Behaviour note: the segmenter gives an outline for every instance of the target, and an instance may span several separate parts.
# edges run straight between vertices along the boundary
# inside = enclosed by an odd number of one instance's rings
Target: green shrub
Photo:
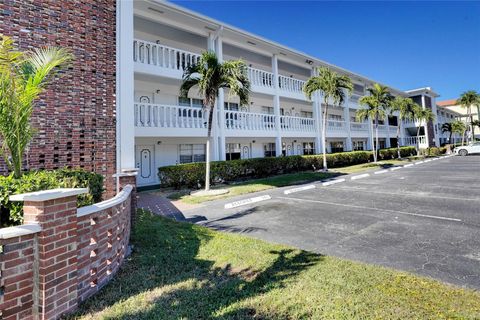
[[[79,207],[88,205],[102,201],[103,183],[103,176],[99,174],[90,172],[80,169],[60,169],[52,171],[32,171],[24,173],[19,179],[14,178],[13,175],[5,176],[0,176],[0,227],[22,224],[23,218],[23,203],[19,202],[9,202],[9,196],[16,194],[59,188],[89,188],[89,193],[78,196],[77,203]]]
[[[211,163],[211,183],[225,182],[228,183],[247,179],[258,178],[262,178],[274,175],[310,170],[320,170],[323,166],[323,159],[322,155],[309,155],[301,156],[294,156],[263,158],[246,159],[226,161],[216,161]],[[190,163],[163,167],[158,168],[158,176],[163,187],[173,187],[177,189],[183,187],[196,188],[205,184],[205,163]],[[327,154],[327,163],[328,167],[333,168],[365,163],[369,162],[373,159],[371,151],[353,151],[339,153]],[[397,148],[380,150],[381,159],[389,159],[397,157]],[[415,153],[415,148],[411,147],[401,147],[401,154],[403,158]]]
[[[386,148],[388,149],[383,149],[379,150],[379,160],[388,160],[393,159],[398,157],[397,148]],[[401,147],[400,150],[400,155],[403,159],[403,157],[408,157],[416,154],[416,150],[415,147],[411,147],[409,146],[407,147]]]

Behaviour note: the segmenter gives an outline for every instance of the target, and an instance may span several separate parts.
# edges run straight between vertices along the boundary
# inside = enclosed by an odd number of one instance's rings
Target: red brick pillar
[[[131,228],[133,228],[136,219],[137,197],[137,188],[136,183],[137,169],[132,169],[130,170],[124,170],[124,172],[119,174],[115,175],[119,180],[119,189],[121,190],[127,185],[131,185],[133,188],[131,194]]]
[[[38,223],[42,229],[38,234],[38,255],[34,272],[33,314],[36,319],[47,320],[60,318],[64,314],[76,308],[77,302],[77,194],[87,193],[88,189],[55,189],[51,190],[12,196],[9,200],[16,201],[24,201],[24,224]]]

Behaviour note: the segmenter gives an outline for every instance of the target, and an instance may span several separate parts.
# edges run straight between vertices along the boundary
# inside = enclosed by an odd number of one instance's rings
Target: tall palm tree
[[[215,111],[215,104],[218,97],[219,90],[223,88],[229,89],[229,94],[239,96],[241,106],[248,104],[250,91],[250,83],[246,72],[247,68],[246,64],[241,60],[232,60],[221,63],[213,52],[203,52],[197,64],[190,65],[184,72],[183,79],[180,89],[180,96],[187,97],[189,92],[192,87],[197,86],[199,94],[203,97],[203,103],[208,112],[206,152],[206,168],[205,189],[207,192],[210,188],[210,145],[213,115]]]
[[[369,95],[361,97],[359,101],[361,105],[366,107],[357,111],[357,119],[364,119],[368,115],[370,119],[374,119],[375,133],[374,160],[374,162],[377,162],[377,155],[379,142],[378,133],[379,118],[385,119],[386,115],[386,112],[390,109],[393,98],[388,88],[388,87],[375,83],[372,87],[367,89]]]
[[[467,128],[465,123],[464,122],[459,120],[456,120],[451,123],[452,131],[452,133],[456,133],[462,136],[462,146],[464,143],[464,139],[465,133]]]
[[[398,96],[391,102],[391,106],[390,113],[398,112],[397,137],[396,135],[397,143],[397,154],[399,159],[401,158],[400,147],[400,123],[405,120],[413,120],[415,108],[418,106],[411,98],[406,98]]]
[[[426,131],[427,130],[427,126],[430,121],[434,121],[435,117],[435,116],[431,109],[429,108],[423,108],[419,106],[417,107],[419,108],[415,108],[414,115],[414,119],[418,121],[420,123],[424,122],[425,126],[424,130]],[[417,155],[421,154],[420,153],[420,143],[419,138],[420,130],[422,127],[420,124],[417,129],[416,138],[417,142],[416,144],[417,150]]]
[[[458,106],[459,105],[467,109],[467,113],[469,120],[471,128],[471,140],[473,143],[474,139],[474,127],[473,120],[472,107],[476,106],[478,108],[480,105],[480,94],[473,90],[469,90],[469,91],[464,92],[456,102]]]
[[[0,35],[0,137],[2,141],[0,153],[8,167],[18,179],[22,174],[23,157],[27,147],[36,132],[31,125],[31,118],[36,101],[56,74],[73,60],[73,55],[67,50],[63,48],[47,47],[26,52],[22,52],[15,49],[14,42],[10,37]]]
[[[317,76],[313,76],[307,80],[303,88],[303,90],[307,98],[310,99],[315,92],[320,91],[323,95],[324,106],[322,112],[323,119],[322,134],[323,171],[327,171],[326,144],[326,134],[328,111],[329,102],[332,101],[334,106],[335,105],[341,106],[344,102],[348,93],[349,94],[353,89],[353,85],[351,79],[347,76],[341,75],[326,67],[319,67]]]
[[[441,127],[441,129],[442,133],[449,132],[449,137],[448,142],[451,143],[452,135],[453,134],[452,127],[452,123],[443,123]]]

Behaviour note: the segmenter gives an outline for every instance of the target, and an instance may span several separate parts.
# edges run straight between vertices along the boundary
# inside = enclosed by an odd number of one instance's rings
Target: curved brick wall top
[[[61,80],[52,84],[35,109],[33,122],[38,132],[31,145],[26,161],[29,168],[53,169],[65,166],[81,167],[104,175],[107,191],[105,198],[111,197],[114,193],[115,153],[115,49],[116,9],[114,0],[75,0],[61,1],[55,0],[33,1],[0,0],[0,33],[12,37],[21,49],[25,49],[50,45],[70,48],[77,58],[73,66]],[[5,172],[4,164],[0,169]]]

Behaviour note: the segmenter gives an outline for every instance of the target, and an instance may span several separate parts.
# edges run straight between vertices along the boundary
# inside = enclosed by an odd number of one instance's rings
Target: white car
[[[461,146],[454,148],[454,153],[461,156],[465,156],[469,154],[480,154],[480,142],[473,142],[468,145],[464,146]]]

